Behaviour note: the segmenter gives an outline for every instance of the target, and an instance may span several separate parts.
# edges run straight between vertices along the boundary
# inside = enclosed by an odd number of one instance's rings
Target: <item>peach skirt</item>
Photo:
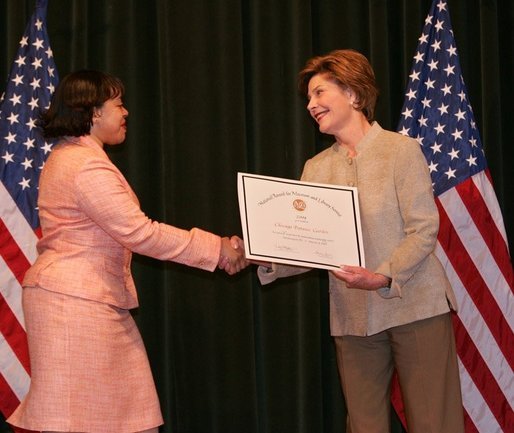
[[[49,291],[35,287],[28,287],[23,290],[23,303],[31,363],[31,383],[29,392],[21,404],[8,420],[10,424],[33,431],[59,431],[111,433],[131,433],[155,427],[163,423],[157,394],[145,349],[139,332],[130,312],[113,306]]]

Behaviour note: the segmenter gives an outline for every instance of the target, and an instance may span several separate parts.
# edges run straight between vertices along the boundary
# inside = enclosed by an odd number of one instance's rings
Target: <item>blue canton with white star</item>
[[[444,0],[433,5],[426,20],[414,59],[398,129],[400,133],[414,138],[419,142],[429,165],[434,191],[436,196],[454,187],[469,177],[486,168],[486,161],[471,107],[466,94],[466,88],[463,80],[449,15]]]
[[[18,51],[9,76],[5,92],[0,99],[0,179],[33,229],[39,226],[37,207],[37,191],[40,172],[52,147],[53,141],[45,141],[38,123],[41,112],[47,109],[52,95],[59,80],[51,49],[49,45],[45,22],[46,14],[46,0],[37,2],[36,9],[20,42]]]

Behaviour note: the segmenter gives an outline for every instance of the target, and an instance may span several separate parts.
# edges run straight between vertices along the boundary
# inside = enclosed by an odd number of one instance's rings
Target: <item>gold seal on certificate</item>
[[[238,172],[238,194],[246,258],[252,259],[301,266],[326,269],[339,269],[340,265],[365,266],[358,199],[357,188],[315,183]]]

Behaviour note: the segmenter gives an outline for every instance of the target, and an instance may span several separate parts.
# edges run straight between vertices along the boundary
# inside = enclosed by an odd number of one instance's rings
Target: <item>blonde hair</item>
[[[324,75],[335,82],[343,89],[350,89],[356,94],[356,99],[353,105],[355,109],[362,111],[370,123],[374,120],[374,115],[375,107],[379,92],[376,84],[374,72],[367,58],[357,51],[350,49],[344,49],[342,50],[334,50],[326,55],[313,57],[307,61],[305,66],[298,76],[298,87],[301,93],[306,97],[308,93],[308,85],[312,77],[319,74]]]

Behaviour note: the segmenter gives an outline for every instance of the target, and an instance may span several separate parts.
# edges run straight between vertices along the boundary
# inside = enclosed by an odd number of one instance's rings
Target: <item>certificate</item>
[[[238,173],[238,195],[246,257],[250,259],[323,269],[339,269],[341,265],[365,266],[357,188],[315,183],[244,173]]]

